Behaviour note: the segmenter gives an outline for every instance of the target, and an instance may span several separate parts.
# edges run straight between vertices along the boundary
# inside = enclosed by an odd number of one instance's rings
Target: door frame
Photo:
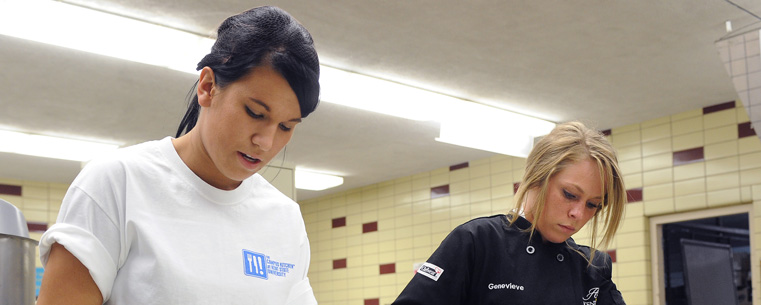
[[[651,261],[652,295],[653,305],[665,305],[665,289],[662,283],[664,276],[663,254],[660,247],[662,243],[662,226],[665,224],[692,220],[696,219],[716,217],[736,214],[747,213],[749,219],[749,223],[751,258],[751,268],[755,268],[753,263],[757,258],[755,252],[754,235],[753,204],[743,204],[731,206],[712,208],[702,210],[687,212],[664,215],[650,217],[650,239]],[[759,284],[760,276],[758,272],[752,272],[752,283],[754,287]],[[757,297],[754,295],[754,305]]]

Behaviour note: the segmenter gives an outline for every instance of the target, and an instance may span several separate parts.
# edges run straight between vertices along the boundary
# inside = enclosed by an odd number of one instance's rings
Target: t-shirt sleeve
[[[47,266],[51,246],[55,243],[62,245],[86,267],[101,292],[104,301],[109,299],[118,268],[121,249],[121,236],[118,223],[118,214],[115,202],[104,203],[92,197],[82,186],[88,189],[88,185],[97,185],[96,192],[101,192],[105,191],[107,195],[100,199],[116,197],[110,189],[113,185],[103,177],[78,177],[65,196],[56,223],[47,230],[40,239],[39,248],[42,265]]]
[[[460,225],[444,239],[438,248],[424,264],[420,266],[411,280],[392,305],[434,304],[464,304],[468,298],[468,294],[473,267],[474,253],[474,247],[473,234]]]

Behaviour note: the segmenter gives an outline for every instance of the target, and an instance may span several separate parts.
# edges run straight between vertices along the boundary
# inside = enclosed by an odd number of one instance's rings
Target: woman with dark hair
[[[515,196],[515,208],[506,214],[477,218],[455,228],[421,267],[393,304],[397,305],[444,304],[472,305],[503,304],[582,304],[587,305],[624,304],[623,298],[613,282],[610,257],[602,251],[612,240],[620,224],[626,201],[626,192],[614,149],[602,134],[578,122],[562,123],[537,143],[528,156],[524,175]],[[590,223],[591,247],[576,244],[571,236]],[[603,233],[598,243],[598,230]]]
[[[198,65],[199,77],[187,111],[174,138],[169,137],[125,148],[110,156],[91,161],[73,182],[65,197],[56,223],[40,239],[40,256],[45,268],[38,304],[317,304],[307,277],[310,258],[309,243],[298,205],[257,174],[289,141],[297,124],[317,107],[319,92],[319,64],[310,33],[286,12],[274,7],[259,7],[228,18],[219,28],[216,43]]]

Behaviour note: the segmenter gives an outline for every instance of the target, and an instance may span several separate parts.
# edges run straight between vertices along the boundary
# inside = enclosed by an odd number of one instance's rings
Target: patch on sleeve
[[[445,270],[433,264],[427,262],[422,265],[421,265],[417,271],[417,273],[425,276],[437,282],[439,278],[444,271]]]

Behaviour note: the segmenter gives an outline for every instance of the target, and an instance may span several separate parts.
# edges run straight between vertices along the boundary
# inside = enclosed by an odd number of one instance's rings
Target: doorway
[[[651,233],[653,265],[654,304],[681,305],[697,304],[713,297],[713,301],[728,304],[748,305],[752,303],[752,278],[759,275],[751,273],[751,205],[744,205],[727,208],[661,216],[651,218]]]

